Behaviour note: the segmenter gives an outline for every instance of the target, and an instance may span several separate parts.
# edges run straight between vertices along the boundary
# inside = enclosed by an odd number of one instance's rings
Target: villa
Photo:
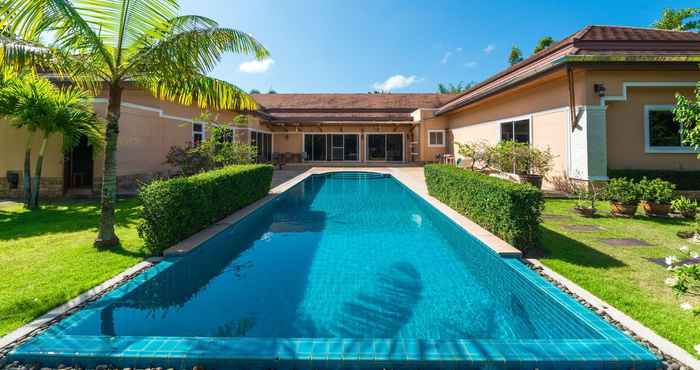
[[[249,113],[247,125],[232,125],[236,139],[257,146],[260,161],[269,161],[279,156],[287,162],[303,162],[315,164],[390,163],[424,163],[437,161],[444,154],[456,154],[455,144],[482,141],[493,143],[511,139],[551,150],[555,156],[554,170],[548,175],[549,187],[559,179],[606,180],[609,169],[659,169],[689,171],[700,169],[695,150],[683,146],[671,112],[676,94],[692,95],[700,76],[700,33],[608,26],[588,26],[544,50],[489,78],[462,94],[254,94],[260,109]],[[133,189],[138,181],[169,172],[164,158],[171,147],[207,139],[207,124],[196,121],[200,109],[160,101],[141,90],[127,89],[124,95],[118,149],[118,174],[121,190]],[[44,165],[42,190],[48,195],[58,196],[73,188],[96,189],[101,171],[101,161],[93,158],[89,148],[82,146],[65,156],[60,152],[60,137],[50,140]],[[0,196],[19,196],[21,192],[23,149],[27,133],[0,125]],[[217,112],[217,122],[232,122],[237,112]],[[95,99],[97,112],[105,112],[106,99]]]

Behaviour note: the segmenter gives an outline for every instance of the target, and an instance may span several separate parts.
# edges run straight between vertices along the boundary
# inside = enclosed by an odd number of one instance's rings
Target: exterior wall
[[[448,127],[448,120],[446,117],[438,116],[423,119],[419,125],[419,135],[418,139],[419,145],[419,155],[418,160],[424,162],[432,162],[436,161],[439,155],[450,153],[452,144],[452,134]],[[430,146],[429,137],[429,130],[445,130],[445,146]]]
[[[612,169],[655,169],[678,170],[700,170],[700,161],[695,153],[645,153],[645,133],[644,105],[673,105],[675,100],[674,96],[676,92],[690,96],[694,93],[692,88],[650,88],[628,88],[628,100],[619,102],[613,101],[607,103],[607,127],[608,143],[607,147],[608,167]]]
[[[0,197],[21,197],[23,190],[23,174],[25,145],[29,135],[28,131],[24,129],[17,129],[0,120]],[[46,148],[42,169],[42,179],[40,191],[43,196],[60,196],[63,191],[63,155],[61,150],[62,140],[61,135],[51,135]],[[31,164],[32,176],[35,170],[35,165],[42,139],[38,133],[32,140]],[[19,175],[19,184],[17,189],[11,189],[7,179],[7,171],[17,171]]]

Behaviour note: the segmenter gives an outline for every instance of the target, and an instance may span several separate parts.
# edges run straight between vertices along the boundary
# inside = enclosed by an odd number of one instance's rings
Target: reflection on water
[[[583,338],[592,336],[591,331],[508,267],[497,257],[424,202],[419,201],[392,178],[374,175],[339,174],[311,177],[209,241],[121,298],[107,296],[80,313],[85,318],[76,325],[62,328],[69,335],[94,335],[240,337],[395,338],[438,339],[473,338]]]

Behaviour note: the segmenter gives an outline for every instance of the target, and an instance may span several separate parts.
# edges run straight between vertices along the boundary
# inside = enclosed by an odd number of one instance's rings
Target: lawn
[[[120,247],[101,250],[92,247],[99,218],[99,208],[96,201],[67,202],[46,204],[39,211],[29,211],[16,204],[0,205],[0,264],[3,268],[0,274],[0,336],[5,335],[56,306],[99,284],[141,260],[147,256],[136,230],[139,206],[135,198],[118,202],[117,217],[117,232],[122,242]]]
[[[567,216],[559,219],[546,218],[543,224],[543,244],[546,254],[541,262],[575,282],[581,286],[695,355],[694,345],[700,344],[700,319],[687,311],[683,311],[679,306],[681,302],[690,302],[698,306],[700,300],[678,299],[664,283],[664,279],[670,275],[664,267],[649,262],[644,258],[657,258],[672,255],[682,256],[678,249],[682,244],[700,252],[700,247],[676,236],[679,230],[693,230],[693,222],[677,219],[659,219],[638,215],[632,219],[610,217],[607,204],[600,204],[601,215],[590,220],[574,214],[571,210],[574,205],[573,200],[547,200],[544,215]],[[636,238],[649,242],[653,246],[609,246],[600,242],[598,238]],[[592,232],[572,232],[563,227],[571,224],[597,225],[605,230]]]

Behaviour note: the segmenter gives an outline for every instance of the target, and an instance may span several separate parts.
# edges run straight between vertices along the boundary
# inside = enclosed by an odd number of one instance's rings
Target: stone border
[[[700,370],[700,361],[683,349],[665,338],[660,336],[650,329],[586,290],[575,283],[549,268],[536,259],[523,259],[529,266],[560,289],[594,311],[600,316],[631,336],[638,342],[648,347],[654,353],[661,356],[668,369],[682,369],[684,365],[691,369]]]
[[[98,299],[109,292],[125,283],[153,266],[163,258],[158,257],[154,257],[138,263],[106,281],[84,292],[65,303],[52,309],[38,318],[0,338],[0,360],[4,358],[5,354],[17,345],[32,337],[37,335],[45,329],[88,304]]]

